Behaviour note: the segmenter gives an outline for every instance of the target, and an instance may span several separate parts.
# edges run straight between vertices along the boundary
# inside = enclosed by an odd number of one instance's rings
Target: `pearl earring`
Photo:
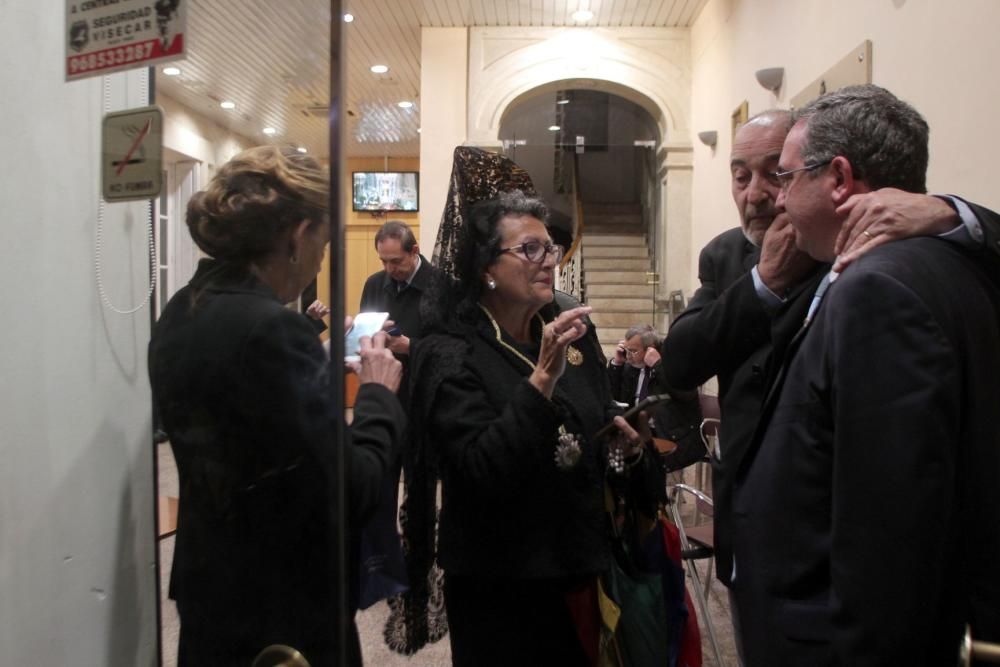
[[[495,290],[496,286],[496,282],[493,278],[489,278],[487,281],[487,285],[490,290]]]

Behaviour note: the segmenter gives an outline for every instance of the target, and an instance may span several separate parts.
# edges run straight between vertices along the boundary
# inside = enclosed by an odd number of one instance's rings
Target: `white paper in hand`
[[[388,318],[388,312],[364,312],[358,314],[354,319],[351,329],[345,334],[345,361],[360,361],[360,339],[364,336],[372,336],[382,329],[383,325]]]

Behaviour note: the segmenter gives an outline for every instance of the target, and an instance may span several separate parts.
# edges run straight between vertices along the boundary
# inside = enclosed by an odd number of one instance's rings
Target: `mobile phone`
[[[399,336],[402,332],[398,326],[394,326],[387,330],[386,331],[387,335],[392,336]]]
[[[372,336],[382,329],[383,325],[390,315],[386,312],[364,312],[359,314],[354,318],[352,326],[345,335],[345,361],[360,361],[360,339],[364,336]]]
[[[669,394],[657,394],[648,396],[634,406],[625,411],[621,416],[632,426],[636,425],[640,413],[645,410],[662,402],[673,400]],[[616,425],[611,421],[596,432],[594,436],[595,441],[609,436],[618,430]]]

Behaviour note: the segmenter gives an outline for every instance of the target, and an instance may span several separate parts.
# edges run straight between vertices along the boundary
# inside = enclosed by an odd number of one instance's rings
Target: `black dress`
[[[190,284],[172,298],[154,330],[149,349],[149,370],[154,395],[178,465],[181,498],[171,588],[182,621],[178,664],[249,665],[260,650],[276,642],[300,649],[314,667],[334,664],[333,604],[336,587],[332,570],[333,539],[338,528],[330,511],[333,492],[331,435],[343,418],[330,405],[328,363],[314,330],[305,317],[282,306],[272,291],[243,267],[204,259]],[[404,418],[396,398],[382,386],[362,385],[345,454],[351,486],[348,496],[353,519],[359,520],[374,506],[383,476],[397,456]],[[355,630],[349,649],[353,664],[361,664]]]
[[[535,363],[534,349],[517,346],[483,311],[463,329],[425,338],[415,361],[414,396],[420,396],[423,454],[441,476],[442,492],[438,561],[445,572],[445,593],[454,665],[585,665],[588,660],[575,630],[566,596],[586,585],[609,566],[610,558],[603,500],[606,450],[590,437],[613,416],[603,357],[593,330],[573,344],[575,363],[568,363],[550,401],[527,381]],[[577,465],[564,470],[556,465],[555,453],[560,430],[578,435],[583,452]],[[556,315],[555,307],[542,309],[545,321]],[[540,337],[541,315],[535,325]]]

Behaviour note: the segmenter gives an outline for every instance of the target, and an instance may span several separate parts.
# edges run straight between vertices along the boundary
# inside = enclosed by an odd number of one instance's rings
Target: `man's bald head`
[[[775,204],[780,188],[774,176],[785,138],[791,126],[791,111],[775,109],[755,115],[738,129],[734,138],[730,162],[733,197],[740,214],[742,227],[747,238],[756,245],[760,246],[764,234],[773,221],[776,214]]]

